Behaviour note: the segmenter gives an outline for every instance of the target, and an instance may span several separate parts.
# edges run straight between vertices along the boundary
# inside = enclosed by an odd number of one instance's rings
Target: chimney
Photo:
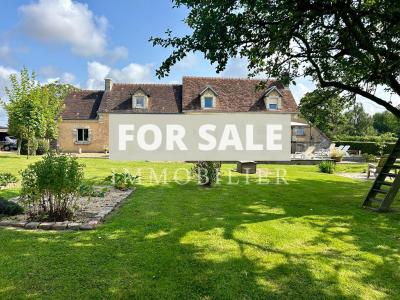
[[[105,78],[105,91],[111,91],[112,89],[113,84],[112,79],[109,78]]]

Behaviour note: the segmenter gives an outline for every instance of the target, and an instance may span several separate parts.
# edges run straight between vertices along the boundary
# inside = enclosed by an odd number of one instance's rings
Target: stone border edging
[[[34,222],[20,221],[6,220],[0,221],[0,227],[10,227],[28,230],[55,230],[59,231],[66,230],[79,230],[84,231],[89,230],[93,230],[104,221],[107,216],[112,213],[115,209],[121,205],[121,203],[131,196],[136,189],[134,187],[127,196],[123,198],[119,201],[113,206],[108,206],[94,217],[94,218],[87,222],[83,223],[69,221],[61,222]]]

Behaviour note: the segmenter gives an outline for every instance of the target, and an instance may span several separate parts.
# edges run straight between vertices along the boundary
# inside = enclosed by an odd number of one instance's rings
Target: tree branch
[[[367,92],[356,86],[351,86],[340,82],[332,81],[326,81],[323,77],[322,73],[318,65],[315,61],[311,55],[312,51],[310,46],[305,38],[297,33],[296,37],[303,43],[305,47],[305,51],[307,55],[307,58],[313,67],[317,75],[318,80],[320,83],[321,87],[333,87],[351,92],[351,93],[355,93],[367,98],[384,107],[389,111],[393,113],[396,117],[400,119],[400,110],[390,104],[384,100],[374,95]]]

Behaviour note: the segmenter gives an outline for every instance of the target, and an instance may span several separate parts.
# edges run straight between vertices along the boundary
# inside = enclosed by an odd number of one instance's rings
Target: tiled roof
[[[183,84],[127,84],[113,83],[111,91],[91,91],[87,90],[71,92],[65,100],[65,109],[62,115],[63,119],[95,119],[98,113],[172,113],[201,111],[200,94],[208,88],[216,94],[218,99],[216,108],[212,109],[207,109],[207,112],[242,112],[265,111],[264,95],[271,87],[276,86],[278,91],[282,96],[282,109],[276,112],[297,112],[297,106],[290,90],[284,88],[279,82],[272,80],[264,81],[253,79],[241,79],[198,77],[183,77]],[[148,107],[145,109],[136,109],[132,108],[132,95],[139,90],[143,91],[148,97]],[[258,88],[263,81],[264,83],[263,88]]]
[[[272,80],[265,81],[254,79],[250,79],[220,78],[216,77],[212,78],[204,77],[183,77],[183,102],[182,107],[183,111],[196,111],[201,109],[200,94],[204,89],[208,87],[215,91],[218,100],[215,108],[207,111],[226,112],[242,112],[261,111],[266,110],[263,97],[268,89],[275,85],[282,95],[282,109],[278,112],[297,112],[297,106],[290,90],[284,88],[279,82]],[[266,85],[261,88],[257,88],[262,81]]]
[[[104,91],[83,90],[79,90],[70,93],[66,98],[64,102],[65,104],[65,108],[62,114],[62,119],[68,120],[69,119],[96,119],[101,100]]]
[[[181,112],[182,85],[162,84],[122,84],[114,83],[111,91],[105,91],[102,102],[99,109],[99,112],[109,112],[132,113],[177,113]],[[140,89],[148,95],[148,109],[132,109],[132,95]]]

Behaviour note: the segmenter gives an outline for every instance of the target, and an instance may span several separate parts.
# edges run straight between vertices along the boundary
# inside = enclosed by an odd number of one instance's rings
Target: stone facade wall
[[[69,153],[77,153],[81,150],[82,153],[88,153],[92,152],[103,153],[109,148],[109,118],[108,114],[100,114],[97,120],[63,120],[59,126],[59,133],[58,146],[62,152]],[[308,146],[314,145],[317,149],[324,148],[328,148],[331,142],[318,128],[312,127],[305,127],[303,136],[296,135],[294,130],[292,127],[292,152],[301,152],[306,150]],[[76,128],[89,128],[89,142],[85,143],[80,143],[76,142]],[[292,121],[308,123],[304,120],[295,114],[292,117]],[[295,136],[296,141],[293,141],[293,136]]]
[[[295,129],[296,128],[292,127],[292,150],[291,148],[292,153],[305,151],[309,146],[315,146],[317,150],[321,149],[325,149],[329,147],[331,143],[330,139],[317,128],[315,127],[304,127],[304,135],[296,135]],[[292,116],[292,121],[302,123],[309,123],[300,117],[296,114]]]
[[[106,152],[104,151],[110,147],[108,146],[109,140],[109,119],[108,114],[99,114],[98,119],[94,120],[63,120],[59,126],[59,131],[58,146],[62,152],[67,153],[77,153],[81,151],[82,153],[97,152]],[[76,130],[80,128],[85,128],[89,129],[89,141],[84,143],[80,143],[76,141]]]

